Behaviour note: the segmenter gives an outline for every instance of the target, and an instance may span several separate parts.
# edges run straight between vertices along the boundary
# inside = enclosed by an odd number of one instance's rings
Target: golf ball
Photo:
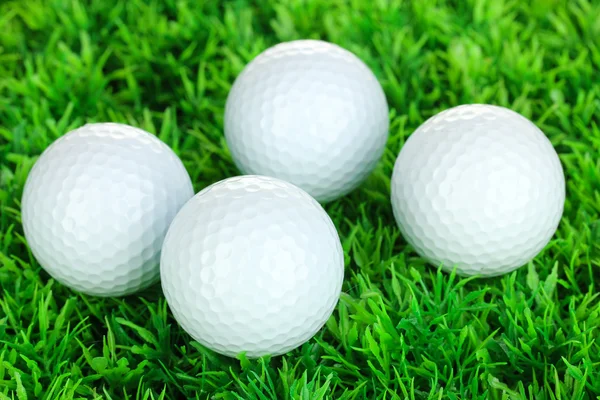
[[[333,223],[319,203],[298,187],[275,178],[256,176],[241,176],[227,179],[211,185],[192,198],[176,216],[166,236],[161,257],[161,279],[163,290],[173,315],[182,327],[197,341],[216,352],[232,357],[243,351],[249,357],[283,354],[299,346],[311,338],[328,320],[340,296],[344,269],[344,258],[340,240]]]
[[[321,202],[331,201],[352,191],[373,171],[384,150],[388,133],[388,105],[383,91],[375,76],[363,62],[350,52],[334,44],[316,40],[300,40],[279,44],[263,52],[244,69],[234,83],[227,100],[225,112],[225,137],[236,165],[243,173],[273,176],[295,184]]]
[[[44,269],[56,280],[73,289],[90,295],[113,296],[127,295],[158,281],[161,245],[170,223],[183,204],[193,196],[191,180],[182,163],[169,147],[152,135],[142,130],[125,125],[112,123],[87,124],[59,138],[43,152],[27,178],[22,199],[22,219],[25,236],[35,257]]]
[[[454,269],[461,275],[497,276],[518,268],[536,256],[547,244],[556,230],[562,215],[565,197],[565,180],[559,157],[542,131],[526,118],[506,108],[488,105],[463,105],[442,112],[426,121],[408,138],[397,159],[393,172],[391,197],[395,218],[405,238],[419,254],[432,264],[448,271]]]

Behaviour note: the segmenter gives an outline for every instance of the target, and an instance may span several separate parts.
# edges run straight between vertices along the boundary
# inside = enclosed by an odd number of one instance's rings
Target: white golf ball
[[[321,202],[331,201],[344,195],[356,188],[374,169],[384,150],[388,133],[388,105],[383,91],[375,76],[363,62],[350,52],[334,44],[315,40],[300,40],[280,44],[266,50],[248,64],[234,83],[227,100],[225,112],[225,136],[235,163],[243,173],[273,176],[295,184]]]
[[[420,255],[436,266],[443,264],[443,269],[452,270],[455,266],[458,274],[465,275],[497,276],[512,271],[535,257],[547,244],[556,230],[562,215],[565,197],[565,180],[559,157],[542,131],[526,118],[506,108],[488,105],[463,105],[442,112],[426,121],[407,140],[396,161],[391,184],[394,215],[405,238]]]
[[[63,136],[46,149],[35,164],[26,181],[22,201],[22,218],[25,236],[36,259],[51,276],[66,286],[89,295],[106,296],[127,295],[150,285],[158,280],[161,245],[170,223],[183,204],[193,196],[191,180],[182,163],[169,147],[152,135],[142,130],[125,125],[112,123],[87,124]]]
[[[177,321],[192,337],[203,345],[219,353],[230,356],[243,352],[250,357],[283,354],[299,346],[311,338],[328,320],[340,296],[344,269],[344,258],[340,240],[331,219],[319,204],[305,192],[292,184],[271,177],[243,176],[227,179],[211,185],[192,198],[182,209],[174,220],[165,239],[161,260],[161,283],[170,308]]]

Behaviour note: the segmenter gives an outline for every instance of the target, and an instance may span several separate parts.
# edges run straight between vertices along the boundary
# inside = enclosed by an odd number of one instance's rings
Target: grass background
[[[225,2],[173,0],[4,0],[0,8],[0,399],[593,399],[600,393],[600,159],[600,3],[590,0],[505,0],[431,1],[371,0]],[[237,174],[223,138],[223,109],[229,88],[246,63],[268,46],[296,38],[317,38],[334,42],[356,53],[372,68],[385,89],[391,109],[390,139],[380,166],[359,191],[325,207],[340,231],[346,256],[346,278],[342,298],[326,328],[307,344],[283,357],[241,361],[218,356],[190,340],[172,318],[158,285],[136,297],[101,299],[80,295],[51,280],[30,254],[22,234],[19,203],[25,179],[37,156],[58,136],[89,121],[116,121],[138,126],[158,135],[182,157],[197,191],[215,181]],[[451,106],[475,102],[504,105],[532,119],[551,138],[565,168],[568,198],[559,230],[544,252],[528,265],[508,275],[490,280],[464,280],[430,268],[405,244],[394,222],[389,199],[389,184],[393,163],[405,139],[428,117]]]

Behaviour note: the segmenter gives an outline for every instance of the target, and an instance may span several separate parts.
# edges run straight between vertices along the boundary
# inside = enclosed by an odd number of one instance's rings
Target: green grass
[[[600,235],[600,4],[593,0],[496,0],[442,1],[371,0],[237,1],[227,3],[192,0],[7,0],[0,4],[0,399],[587,399],[600,398]],[[341,301],[326,326],[314,339],[286,356],[253,360],[228,359],[202,348],[175,324],[158,285],[137,296],[118,299],[98,299],[76,293],[49,278],[32,256],[23,237],[19,204],[25,179],[37,156],[57,137],[86,122],[111,120],[136,125],[158,135],[182,157],[197,190],[237,172],[223,139],[223,108],[229,88],[246,63],[271,44],[298,38],[318,38],[334,42],[356,53],[372,68],[385,89],[391,109],[391,128],[387,150],[377,170],[358,191],[326,207],[340,232],[346,256],[346,277]],[[566,172],[568,197],[558,233],[536,260],[511,274],[490,280],[460,278],[430,268],[407,246],[395,224],[389,200],[389,184],[393,163],[405,139],[428,117],[451,106],[474,102],[504,105],[532,119],[553,140]]]

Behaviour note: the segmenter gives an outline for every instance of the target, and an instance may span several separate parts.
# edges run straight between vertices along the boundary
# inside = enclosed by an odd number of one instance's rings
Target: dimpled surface
[[[355,188],[372,172],[383,152],[388,132],[388,107],[384,93],[376,78],[366,65],[350,52],[336,45],[317,40],[300,40],[280,44],[264,51],[246,67],[236,80],[228,96],[225,113],[225,136],[235,162],[242,173],[273,176],[297,185],[321,202],[333,200],[346,194]]]
[[[395,217],[404,236],[420,255],[436,266],[443,264],[443,269],[450,270],[455,266],[459,274],[493,276],[509,272],[521,266],[537,255],[553,236],[562,215],[565,196],[565,184],[563,172],[558,156],[543,132],[523,116],[505,108],[488,105],[463,105],[442,112],[428,120],[410,136],[397,158],[392,179],[392,203]]]
[[[65,285],[83,293],[100,296],[116,296],[130,294],[155,282],[159,277],[160,248],[169,225],[182,205],[194,195],[191,180],[179,158],[161,141],[145,131],[122,124],[99,123],[86,125],[63,136],[46,149],[34,166],[27,179],[22,200],[22,219],[26,238],[33,253],[40,264],[51,276]]]
[[[196,340],[205,346],[224,355],[233,356],[244,351],[250,357],[283,354],[307,341],[322,327],[330,316],[340,296],[344,265],[342,248],[334,225],[320,205],[304,191],[293,185],[274,178],[257,176],[244,176],[226,179],[203,190],[184,206],[173,222],[166,237],[161,258],[161,281],[170,309],[181,326]]]

